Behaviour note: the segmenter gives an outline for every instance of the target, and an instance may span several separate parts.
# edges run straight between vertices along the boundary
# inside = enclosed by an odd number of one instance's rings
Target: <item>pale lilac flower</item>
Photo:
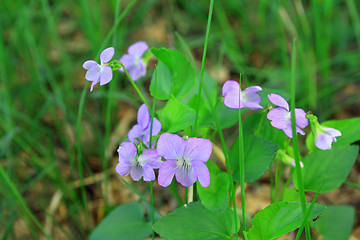
[[[275,105],[279,107],[274,108],[267,113],[267,118],[271,121],[271,125],[276,128],[283,130],[286,135],[290,138],[293,137],[292,133],[291,116],[291,112],[288,105],[287,101],[278,94],[273,93],[268,95],[269,100]],[[306,114],[303,109],[295,108],[296,127],[296,131],[302,135],[306,133],[301,129],[306,127],[309,123],[308,119],[306,119]]]
[[[157,153],[167,160],[160,166],[158,180],[160,186],[167,187],[171,183],[174,176],[175,175],[177,181],[185,187],[190,187],[199,179],[200,184],[204,187],[208,187],[210,183],[210,177],[208,168],[205,164],[208,160],[212,152],[212,145],[211,140],[199,138],[189,138],[185,140],[178,135],[167,133],[163,133],[160,137],[157,144]]]
[[[162,163],[161,158],[157,153],[156,150],[150,149],[146,149],[138,156],[136,147],[134,143],[128,142],[123,142],[117,151],[119,156],[119,162],[116,167],[116,172],[122,176],[126,176],[130,173],[131,178],[135,181],[138,181],[142,176],[145,181],[151,181],[155,180],[155,174],[153,169],[158,169]]]
[[[240,93],[240,108],[248,108],[252,110],[260,109],[264,108],[260,105],[261,98],[257,92],[262,90],[262,88],[258,86],[254,86],[246,88],[243,92],[242,90]],[[233,80],[229,80],[224,83],[222,90],[222,94],[224,98],[224,103],[227,107],[237,109],[239,108],[239,83]]]
[[[145,76],[146,72],[146,65],[144,61],[143,62],[142,57],[149,47],[148,46],[145,42],[141,41],[136,43],[135,43],[128,48],[128,54],[124,54],[119,60],[125,67],[133,81],[137,81],[140,77]],[[125,72],[123,68],[122,67],[118,70],[121,72]]]
[[[114,54],[115,51],[113,47],[109,47],[109,48],[104,49],[100,55],[100,63],[102,64],[98,64],[96,61],[90,60],[89,60],[85,62],[84,61],[83,68],[87,70],[85,77],[85,79],[92,82],[90,91],[92,91],[95,84],[96,85],[99,81],[101,86],[106,84],[111,81],[113,75],[111,67],[106,65],[112,58]]]
[[[130,142],[135,142],[133,141],[137,138],[139,139],[148,147],[150,140],[151,116],[150,116],[148,108],[146,105],[147,104],[143,104],[139,107],[137,115],[137,120],[138,124],[134,125],[128,134],[128,138]],[[154,136],[158,135],[161,129],[161,124],[158,119],[154,117],[153,120],[152,136]]]
[[[342,135],[340,131],[336,129],[326,127],[319,125],[318,126],[314,132],[315,132],[314,141],[316,147],[322,150],[327,150],[332,148],[332,143],[335,142],[336,142],[336,137],[338,137]]]

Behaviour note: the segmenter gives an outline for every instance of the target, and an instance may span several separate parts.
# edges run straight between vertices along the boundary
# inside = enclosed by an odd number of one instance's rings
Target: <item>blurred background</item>
[[[116,149],[136,119],[136,110],[141,103],[125,76],[116,72],[110,84],[101,87],[97,85],[90,94],[82,63],[90,58],[99,62],[99,54],[105,47],[114,46],[116,59],[126,52],[129,45],[141,40],[146,41],[150,47],[163,47],[176,48],[188,55],[187,47],[200,67],[205,34],[209,1],[159,0],[0,0],[0,93],[0,238],[5,239],[46,239],[51,236],[55,239],[86,239],[91,231],[112,207],[127,201],[139,200],[137,196],[115,175],[114,167],[117,162]],[[360,2],[355,0],[287,0],[271,1],[263,0],[249,1],[215,0],[206,65],[206,69],[220,86],[227,79],[238,80],[241,72],[246,84],[280,89],[286,92],[290,92],[290,56],[293,37],[297,39],[297,105],[318,115],[320,120],[349,118],[360,116],[360,53]],[[318,199],[326,204],[347,203],[356,206],[359,214],[360,198],[359,190],[344,186]],[[250,188],[248,198],[254,197],[254,205],[249,205],[249,211],[255,213],[270,202],[265,178],[260,186]],[[173,209],[174,203],[169,192],[155,186],[156,204],[164,213]],[[150,62],[148,74],[137,83],[143,92],[147,92],[153,66]],[[356,163],[350,177],[353,182],[360,183],[360,164]],[[133,184],[138,190],[147,194],[148,190],[142,182]],[[358,213],[353,238],[360,237],[359,219]],[[85,101],[83,109],[79,108],[81,100]],[[79,111],[83,116],[77,122]]]

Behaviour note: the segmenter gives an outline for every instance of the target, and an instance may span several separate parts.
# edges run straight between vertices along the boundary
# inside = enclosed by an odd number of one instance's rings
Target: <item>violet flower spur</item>
[[[128,142],[123,142],[119,147],[117,151],[119,156],[119,162],[116,167],[116,172],[122,176],[126,176],[130,173],[131,178],[135,181],[138,181],[142,176],[145,181],[151,181],[155,180],[155,174],[153,169],[158,169],[162,163],[161,158],[157,153],[156,150],[150,149],[146,149],[138,156],[136,147],[134,143]]]
[[[92,91],[94,86],[95,86],[99,81],[101,86],[106,84],[111,81],[113,75],[111,67],[106,65],[112,58],[114,54],[115,51],[113,47],[110,47],[103,50],[100,55],[100,63],[102,64],[98,64],[96,61],[90,60],[85,61],[83,65],[83,68],[87,70],[85,77],[85,79],[92,82],[91,86],[90,91]]]
[[[190,187],[199,179],[200,184],[204,187],[208,187],[210,183],[210,176],[208,168],[205,164],[208,160],[212,152],[212,145],[211,140],[199,138],[189,138],[185,140],[181,137],[177,135],[168,133],[163,133],[160,137],[157,144],[157,153],[167,160],[160,166],[158,180],[159,185],[166,187],[170,185],[175,174],[176,179],[183,187]]]
[[[263,89],[259,86],[254,86],[246,88],[243,92],[242,90],[240,93],[240,108],[248,108],[252,110],[262,109],[263,108],[260,104],[261,98],[257,92],[262,90]],[[224,98],[224,103],[227,107],[237,109],[239,108],[239,83],[233,80],[229,80],[224,83],[222,90],[222,94]]]
[[[340,131],[336,129],[327,127],[320,125],[316,116],[312,114],[307,114],[306,116],[308,120],[309,119],[312,132],[314,136],[314,143],[317,148],[323,150],[328,150],[332,148],[332,143],[336,141],[336,137],[338,137],[342,135]]]
[[[150,138],[150,133],[151,117],[149,113],[149,111],[146,105],[147,104],[143,104],[139,107],[137,115],[137,120],[138,124],[134,125],[131,129],[128,134],[128,138],[130,142],[134,142],[136,138],[140,139],[146,146],[149,146]],[[154,116],[153,121],[152,136],[154,136],[158,135],[161,129],[161,125],[160,121],[156,118]]]
[[[286,100],[278,94],[273,93],[268,95],[270,102],[279,107],[271,109],[267,115],[267,119],[271,120],[271,125],[276,128],[283,130],[286,135],[290,138],[294,137],[292,134],[291,115],[291,111],[289,110],[289,106]],[[303,109],[295,108],[296,128],[297,133],[303,135],[306,133],[301,129],[306,127],[310,123],[306,117],[306,113]]]
[[[149,47],[148,46],[145,42],[141,41],[136,43],[135,43],[128,48],[128,54],[124,54],[120,59],[119,61],[124,65],[130,76],[133,81],[137,81],[140,77],[145,76],[146,72],[146,65],[144,61],[143,62],[142,57]],[[122,66],[119,70],[121,72],[125,72]]]
[[[332,143],[335,142],[336,142],[336,137],[338,137],[342,135],[340,131],[336,129],[332,128],[330,128],[319,125],[315,132],[314,139],[314,143],[316,147],[322,150],[328,150],[332,148]]]

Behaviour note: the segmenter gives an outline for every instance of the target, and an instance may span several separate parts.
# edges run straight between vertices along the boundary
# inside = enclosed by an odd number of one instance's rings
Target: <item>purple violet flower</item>
[[[137,81],[140,77],[145,76],[146,72],[146,65],[142,59],[142,57],[149,47],[148,46],[145,42],[141,41],[136,43],[135,43],[128,48],[128,54],[124,54],[120,59],[119,61],[124,65],[130,76],[133,81]],[[122,67],[118,70],[121,72],[125,72],[123,68]]]
[[[262,88],[258,86],[254,86],[246,88],[243,92],[242,90],[240,93],[240,108],[248,108],[252,110],[260,109],[264,108],[260,105],[261,98],[257,92],[262,90]],[[239,108],[239,83],[233,80],[229,80],[224,83],[222,90],[222,94],[224,98],[224,103],[227,107],[237,109]]]
[[[315,131],[314,142],[315,146],[320,149],[323,150],[328,150],[332,148],[332,143],[335,142],[336,142],[336,137],[338,137],[342,135],[340,131],[336,129],[332,128],[325,127],[320,125],[319,124]]]
[[[110,47],[103,50],[100,55],[100,63],[102,64],[98,64],[96,61],[90,60],[85,61],[83,65],[83,68],[87,70],[85,77],[85,79],[92,82],[90,91],[92,91],[95,84],[96,85],[99,81],[101,86],[106,84],[111,81],[113,75],[111,67],[106,65],[112,58],[114,54],[115,51],[113,47]]]
[[[270,102],[279,107],[274,108],[267,113],[267,118],[271,121],[271,125],[276,128],[283,130],[286,135],[290,138],[294,137],[292,134],[291,115],[291,111],[289,110],[289,106],[286,100],[278,94],[273,93],[268,95]],[[303,109],[295,108],[296,127],[296,131],[302,135],[306,133],[301,129],[306,127],[310,123],[306,117],[306,113]]]
[[[143,104],[139,107],[137,115],[137,120],[138,124],[134,125],[131,129],[128,134],[128,138],[130,142],[134,142],[135,138],[137,138],[141,140],[146,146],[149,146],[150,138],[150,133],[151,117],[149,113],[148,106],[147,108],[146,104]],[[153,120],[152,136],[154,136],[158,135],[161,129],[161,124],[158,119],[154,117]]]
[[[126,176],[130,173],[131,178],[135,181],[138,181],[142,176],[145,181],[151,181],[155,180],[155,174],[153,169],[158,169],[162,163],[161,158],[157,153],[156,150],[150,149],[145,149],[138,157],[137,153],[137,149],[134,143],[128,142],[123,142],[119,147],[117,151],[119,156],[119,162],[116,167],[116,172],[122,176]]]
[[[184,187],[191,187],[199,178],[200,184],[204,187],[208,187],[210,183],[210,176],[208,168],[205,164],[208,160],[212,152],[212,145],[211,140],[199,138],[189,138],[185,140],[178,135],[167,133],[163,133],[160,137],[157,144],[157,153],[167,160],[160,166],[158,180],[159,185],[166,187],[171,183],[174,176],[175,175],[177,181]]]

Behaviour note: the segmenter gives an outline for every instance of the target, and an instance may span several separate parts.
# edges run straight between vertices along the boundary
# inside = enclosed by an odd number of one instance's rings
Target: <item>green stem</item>
[[[84,106],[87,91],[89,83],[90,82],[86,81],[80,98],[79,108],[77,117],[76,128],[76,146],[78,166],[78,170],[80,182],[81,188],[80,186],[81,192],[81,198],[85,213],[86,221],[88,225],[89,226],[90,226],[89,215],[87,205],[87,200],[85,190],[84,177],[82,163],[82,150],[80,138],[81,138],[82,131],[82,127],[81,123]],[[70,171],[72,168],[73,162],[72,164],[71,162]]]
[[[241,75],[240,73],[239,88],[239,104],[238,115],[239,119],[238,124],[239,134],[239,146],[238,144],[239,152],[239,167],[240,177],[241,193],[241,197],[243,225],[243,231],[246,232],[246,228],[245,201],[245,172],[244,170],[245,166],[244,153],[243,136],[243,132],[241,116],[240,102],[241,86]]]
[[[162,214],[147,200],[146,199],[141,193],[140,193],[130,184],[123,178],[121,178],[124,183],[134,192],[146,203],[149,207],[159,215],[162,216]]]
[[[360,189],[360,184],[357,184],[349,181],[345,181],[345,185],[346,184],[350,186],[355,188]]]
[[[193,130],[193,136],[196,136],[197,124],[198,122],[199,108],[201,96],[202,86],[202,81],[204,73],[205,62],[209,37],[210,28],[211,24],[212,14],[213,12],[214,0],[211,0],[209,9],[207,25],[206,31],[204,48],[203,52],[201,69],[200,73],[199,86],[197,99],[196,108],[195,120]]]
[[[226,166],[228,174],[230,184],[230,188],[232,196],[233,205],[234,211],[235,231],[236,239],[238,239],[238,226],[237,228],[238,220],[236,206],[235,191],[233,182],[232,171],[230,167],[229,156],[225,140],[220,123],[220,122],[217,115],[216,114],[214,110],[213,112],[215,119],[217,129],[220,139],[223,150],[223,152],[225,156]]]
[[[125,73],[130,81],[132,85],[136,91],[143,102],[147,105],[148,109],[150,109],[148,102],[146,100],[140,90],[132,79],[124,65],[121,63],[120,63],[123,68],[125,72]]]
[[[153,125],[153,121],[155,110],[156,98],[157,80],[157,67],[155,64],[155,86],[153,102],[151,112],[150,132],[150,138],[149,145],[149,149],[151,149],[152,145],[152,137]],[[150,181],[151,202],[155,209],[154,202],[153,183],[153,182],[154,181]],[[151,214],[151,218],[152,224],[153,226],[155,221],[154,216],[154,212],[152,209]],[[155,233],[152,229],[152,240],[154,240],[155,236]]]
[[[33,214],[28,207],[23,198],[17,189],[11,181],[7,174],[3,168],[1,164],[0,165],[0,174],[3,179],[10,189],[13,194],[15,195],[16,199],[25,212],[36,225],[40,230],[48,239],[52,239],[45,231],[42,226],[38,220]]]
[[[254,135],[257,136],[259,135],[261,128],[263,124],[264,119],[266,114],[266,111],[264,110],[261,118],[259,122],[258,126]]]
[[[109,178],[108,177],[108,171],[106,171],[108,164],[109,160],[106,154],[110,136],[111,120],[111,111],[113,104],[113,98],[111,97],[116,89],[117,81],[113,81],[112,84],[110,84],[108,92],[108,99],[106,108],[105,121],[105,133],[103,151],[104,149],[103,156],[103,160],[102,169],[105,174],[104,181],[104,199],[106,206],[108,202],[107,199],[108,201],[107,195],[108,197],[108,189],[107,187]],[[116,24],[118,17],[120,4],[121,0],[117,0],[116,5],[114,21]],[[116,34],[114,34],[113,37],[113,47],[116,43]]]
[[[188,202],[188,187],[185,187],[184,200],[184,204],[187,204]]]
[[[304,226],[308,225],[308,219],[315,204],[317,197],[318,197],[321,190],[319,190],[314,197],[308,210],[307,211],[306,217],[304,219],[303,223],[296,236],[295,240],[299,240],[303,231],[304,227]],[[323,185],[322,185],[320,189],[321,189]]]
[[[296,53],[296,41],[297,40],[293,39],[292,53],[291,66],[291,107],[290,105],[291,111],[291,119],[293,139],[293,143],[294,155],[296,167],[296,172],[299,190],[299,192],[301,203],[303,215],[304,218],[306,218],[306,212],[307,212],[305,195],[302,176],[300,161],[300,155],[299,151],[297,133],[296,129],[295,106],[295,75]],[[306,235],[306,239],[312,240],[311,239],[311,237],[309,225],[306,223],[305,227]]]

